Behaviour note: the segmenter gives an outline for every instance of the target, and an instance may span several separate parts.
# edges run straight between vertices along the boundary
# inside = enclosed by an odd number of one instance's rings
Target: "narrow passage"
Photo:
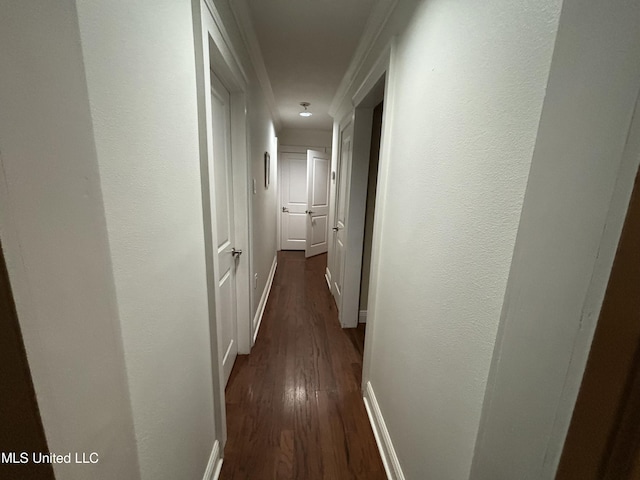
[[[325,282],[326,253],[306,260],[303,252],[282,251],[278,253],[278,267],[257,340],[251,354],[238,356],[226,390],[228,437],[220,479],[277,480],[353,479],[382,480],[386,477],[361,395],[362,356],[364,340],[364,327],[343,330],[339,325],[336,307]]]

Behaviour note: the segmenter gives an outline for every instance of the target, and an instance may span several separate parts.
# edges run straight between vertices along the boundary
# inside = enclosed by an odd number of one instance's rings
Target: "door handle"
[[[232,256],[236,257],[234,258],[239,258],[242,253],[242,250],[240,249],[236,250],[234,246],[231,251]]]
[[[282,212],[289,212],[288,208],[283,206],[282,208]]]
[[[339,227],[335,226],[337,227],[334,227],[331,229],[335,232],[339,231]]]
[[[316,212],[314,212],[309,210],[305,210],[305,214],[306,213],[310,215],[314,213]]]

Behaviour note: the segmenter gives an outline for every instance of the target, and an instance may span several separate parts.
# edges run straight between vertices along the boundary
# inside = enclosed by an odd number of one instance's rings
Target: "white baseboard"
[[[367,319],[367,310],[360,310],[359,313],[359,323],[366,323]]]
[[[263,292],[255,315],[253,321],[254,328],[252,341],[252,345],[255,343],[262,320],[264,312],[267,302],[272,285],[276,270],[277,266],[277,254],[273,260],[272,266]]]
[[[327,268],[326,267],[325,277],[329,290],[330,292],[331,290],[331,274],[329,269]]]
[[[219,443],[216,439],[203,477],[203,480],[217,480],[219,476],[221,469],[223,460],[220,455]]]
[[[367,382],[363,397],[366,409],[381,456],[388,480],[405,480],[402,470],[381,412],[372,387],[370,382]]]

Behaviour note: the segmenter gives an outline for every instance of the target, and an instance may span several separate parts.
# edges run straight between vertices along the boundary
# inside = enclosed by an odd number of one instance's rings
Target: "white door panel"
[[[347,197],[349,178],[349,165],[351,156],[352,144],[352,128],[349,126],[341,132],[340,150],[338,158],[336,186],[335,224],[333,227],[334,243],[333,241],[334,249],[333,261],[331,276],[332,280],[331,291],[334,296],[338,310],[341,309],[344,276],[345,254],[346,226],[345,222],[347,207]]]
[[[282,198],[281,215],[281,248],[285,250],[304,250],[306,246],[306,231],[307,189],[307,159],[305,154],[295,153],[283,153],[279,159],[281,175],[281,194]]]
[[[324,206],[328,207],[329,193],[329,184],[327,180],[329,175],[330,159],[328,158],[319,158],[315,157],[312,161],[313,168],[314,170],[312,178],[313,182],[312,197],[312,207]]]
[[[219,290],[220,316],[217,320],[220,334],[220,345],[224,354],[223,361],[224,383],[227,382],[237,355],[237,326],[235,282],[236,260],[231,252],[234,245],[234,225],[232,168],[230,150],[230,95],[222,83],[212,72],[211,76],[212,136],[213,143],[212,154],[212,164],[209,169],[210,180],[209,184],[214,186],[215,205],[212,205],[211,212],[215,214],[215,221],[211,222],[216,224],[217,242],[218,284]]]
[[[330,171],[330,157],[327,153],[311,150],[307,150],[307,194],[308,200],[307,213],[308,217],[307,224],[307,239],[306,243],[305,256],[308,257],[327,252],[328,244],[328,235],[329,227],[328,223],[329,205]]]
[[[284,217],[284,221],[287,225],[284,227],[288,229],[287,241],[306,242],[306,213],[297,213],[285,212],[289,214]],[[296,245],[296,248],[299,248],[299,245]]]
[[[324,215],[313,216],[314,228],[312,229],[311,248],[315,247],[319,245],[326,244],[327,240],[328,222],[328,217]]]
[[[288,201],[293,204],[305,205],[307,200],[306,175],[307,177],[306,164],[306,159],[301,154],[299,158],[291,156],[288,160],[290,182],[288,182]]]

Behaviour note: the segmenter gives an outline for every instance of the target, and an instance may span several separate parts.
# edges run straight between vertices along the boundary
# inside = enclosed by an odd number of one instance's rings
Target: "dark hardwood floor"
[[[228,436],[220,479],[305,479],[387,479],[361,397],[362,354],[364,339],[364,327],[343,330],[339,325],[336,308],[325,281],[326,254],[305,260],[303,252],[284,251],[278,254],[278,267],[257,340],[250,355],[238,356],[226,389]]]

